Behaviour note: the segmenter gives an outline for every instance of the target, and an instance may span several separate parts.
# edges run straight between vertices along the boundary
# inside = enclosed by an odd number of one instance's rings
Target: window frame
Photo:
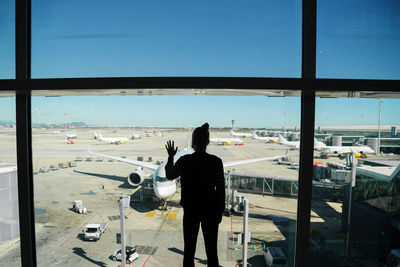
[[[260,89],[301,90],[301,140],[298,203],[294,260],[295,266],[307,266],[307,261],[312,193],[313,143],[314,135],[315,95],[316,91],[400,91],[400,80],[336,79],[330,79],[316,78],[316,0],[303,0],[302,7],[302,78],[255,78],[233,77],[181,77],[89,78],[53,79],[31,79],[30,72],[31,60],[31,0],[15,0],[16,7],[15,26],[15,51],[16,79],[0,80],[0,91],[16,91],[17,156],[18,172],[19,213],[21,249],[25,255],[21,259],[21,266],[37,266],[36,252],[32,163],[31,94],[33,90],[53,90],[100,89],[141,89],[164,88],[231,89]]]

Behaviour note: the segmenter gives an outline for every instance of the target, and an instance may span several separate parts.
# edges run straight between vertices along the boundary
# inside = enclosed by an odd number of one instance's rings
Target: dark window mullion
[[[30,91],[30,60],[31,56],[30,45],[30,35],[31,29],[30,12],[31,0],[16,0],[15,13],[16,24],[15,31],[15,44],[16,80],[12,89],[17,89],[16,100],[16,118],[17,150],[18,184],[19,217],[20,237],[21,265],[31,267],[37,266],[36,259],[35,225],[34,210],[34,198],[32,166],[31,104]]]
[[[310,216],[311,212],[312,190],[313,151],[314,134],[315,96],[316,51],[316,0],[303,0],[302,19],[303,23],[302,28],[302,82],[301,115],[300,163],[299,169],[298,196],[297,217],[294,266],[302,267],[307,266],[307,259],[309,240]]]

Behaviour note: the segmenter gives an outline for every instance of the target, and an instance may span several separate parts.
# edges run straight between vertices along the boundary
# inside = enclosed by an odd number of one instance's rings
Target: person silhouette
[[[168,161],[165,167],[166,177],[170,180],[180,177],[181,181],[181,198],[180,203],[184,210],[183,221],[184,251],[183,267],[194,267],[194,259],[198,234],[200,225],[203,233],[208,267],[218,267],[219,265],[217,246],[218,236],[218,229],[225,206],[225,183],[223,165],[222,161],[219,157],[207,153],[206,149],[209,142],[209,126],[206,122],[201,127],[197,127],[192,134],[192,143],[193,153],[182,156],[174,163],[174,157],[178,150],[178,147],[174,148],[174,141],[169,140],[165,146],[168,153]]]

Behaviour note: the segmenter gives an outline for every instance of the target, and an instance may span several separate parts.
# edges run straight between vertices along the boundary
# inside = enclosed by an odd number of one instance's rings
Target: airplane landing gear
[[[166,202],[163,198],[160,202],[160,210],[167,211],[168,209],[167,204],[167,200]]]

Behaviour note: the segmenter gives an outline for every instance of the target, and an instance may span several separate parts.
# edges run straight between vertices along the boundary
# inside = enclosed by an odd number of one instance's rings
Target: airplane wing
[[[93,152],[89,149],[88,148],[88,152],[94,155],[95,155],[106,158],[112,159],[118,161],[127,163],[131,164],[145,168],[152,170],[156,170],[158,167],[158,165],[153,164],[146,162],[140,161],[124,158],[107,155],[101,154],[94,152]]]
[[[263,161],[272,161],[278,159],[280,159],[287,156],[288,152],[288,150],[286,150],[285,154],[280,156],[267,157],[259,158],[248,159],[236,161],[224,163],[223,164],[224,167],[229,167],[231,166],[243,164],[256,162]]]

